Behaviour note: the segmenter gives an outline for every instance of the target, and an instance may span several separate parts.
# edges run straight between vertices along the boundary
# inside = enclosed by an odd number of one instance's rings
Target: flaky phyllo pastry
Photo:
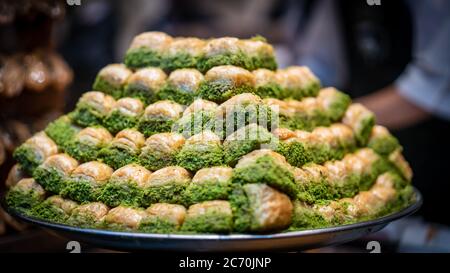
[[[412,172],[402,153],[402,148],[396,138],[384,127],[376,125],[374,114],[360,104],[352,104],[350,96],[332,87],[322,87],[318,78],[306,67],[296,66],[278,69],[272,46],[261,37],[242,39],[227,37],[206,40],[194,38],[174,37],[158,32],[147,32],[134,37],[122,63],[106,65],[97,75],[91,91],[84,93],[73,111],[50,123],[46,129],[27,140],[14,153],[17,164],[11,171],[27,175],[11,175],[6,201],[8,206],[23,214],[47,221],[82,227],[160,233],[256,233],[319,228],[358,222],[386,215],[408,206],[415,198],[411,184]]]

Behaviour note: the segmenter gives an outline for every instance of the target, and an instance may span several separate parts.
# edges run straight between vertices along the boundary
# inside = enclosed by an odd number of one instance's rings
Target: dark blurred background
[[[64,94],[65,111],[72,109],[81,93],[89,91],[98,70],[109,63],[121,62],[129,44],[135,35],[148,30],[164,31],[174,36],[197,36],[203,38],[225,36],[247,38],[258,34],[263,36],[274,45],[280,67],[291,65],[307,65],[316,73],[325,86],[335,86],[365,105],[377,114],[378,123],[387,126],[400,141],[404,148],[404,154],[414,170],[413,184],[424,194],[424,205],[411,225],[420,230],[412,233],[411,238],[424,234],[423,245],[430,244],[432,236],[439,231],[443,237],[433,244],[450,244],[450,233],[447,227],[450,223],[450,159],[450,1],[435,0],[428,1],[326,0],[155,0],[131,0],[125,1],[81,0],[79,5],[67,5],[78,1],[49,1],[62,3],[60,8],[64,10],[63,18],[52,17],[51,27],[39,27],[40,31],[51,33],[47,47],[59,52],[73,70],[74,80]],[[4,52],[11,52],[17,47],[8,36],[10,28],[18,28],[15,24],[7,23],[0,26],[0,49]],[[405,233],[392,232],[392,228],[384,236],[398,241]],[[406,229],[408,224],[395,227]]]

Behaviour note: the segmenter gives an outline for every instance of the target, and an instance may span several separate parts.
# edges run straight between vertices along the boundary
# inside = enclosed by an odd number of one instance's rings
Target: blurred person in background
[[[74,105],[81,92],[89,90],[97,71],[107,63],[120,62],[132,38],[139,33],[152,30],[164,31],[174,36],[197,36],[202,38],[228,36],[246,38],[259,34],[266,37],[270,43],[274,44],[280,67],[291,65],[307,65],[316,73],[325,86],[336,86],[376,113],[377,123],[387,126],[400,140],[404,147],[404,153],[411,164],[415,174],[413,182],[424,194],[425,201],[422,213],[427,220],[450,224],[450,218],[443,214],[443,209],[450,208],[447,198],[450,194],[450,174],[446,169],[449,163],[450,145],[450,54],[450,2],[443,0],[419,1],[410,0],[384,1],[360,0],[347,1],[321,0],[218,0],[214,1],[202,0],[140,0],[118,1],[91,0],[69,10],[68,23],[61,28],[65,37],[62,47],[62,51],[75,70],[75,83],[68,110]]]
[[[365,105],[376,114],[378,123],[391,129],[403,145],[406,158],[410,161],[415,174],[413,182],[424,194],[425,201],[422,212],[427,220],[450,224],[450,219],[442,212],[450,208],[448,197],[450,193],[450,175],[448,171],[450,147],[450,2],[441,0],[421,1],[381,1],[379,6],[373,1],[341,1],[321,0],[315,1],[307,24],[298,44],[298,63],[309,66],[318,76],[325,85],[337,86]]]

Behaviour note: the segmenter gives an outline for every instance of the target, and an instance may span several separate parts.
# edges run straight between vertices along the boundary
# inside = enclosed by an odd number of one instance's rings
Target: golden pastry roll
[[[89,227],[97,227],[102,221],[107,214],[109,210],[108,206],[100,202],[92,202],[88,203],[82,204],[72,210],[72,212],[67,222],[69,224],[74,226]]]
[[[127,81],[123,96],[126,97],[133,97],[139,99],[146,104],[149,104],[156,99],[156,95],[166,83],[167,77],[166,73],[162,69],[154,67],[150,67],[144,68],[138,70],[129,77]]]
[[[255,79],[253,74],[247,70],[242,68],[230,65],[225,65],[223,66],[218,66],[211,69],[205,74],[205,80],[209,82],[219,81],[223,81],[228,82],[235,87],[244,86],[242,85],[255,86]]]
[[[172,165],[176,165],[176,156],[181,149],[185,142],[185,138],[181,134],[175,133],[159,133],[151,136],[147,139],[140,155],[139,154],[139,159],[140,163],[147,168],[151,170],[156,170]]]
[[[154,134],[159,133],[170,132],[174,124],[181,116],[184,110],[182,106],[178,103],[166,100],[162,100],[164,101],[159,101],[148,106],[145,110],[143,115],[140,119],[137,126],[139,131],[143,132],[146,137],[148,137]]]
[[[228,233],[232,231],[233,227],[233,216],[231,206],[228,201],[220,200],[213,200],[191,205],[188,210],[182,228],[183,231],[203,233]]]
[[[101,92],[95,91],[91,91],[83,94],[79,100],[74,111],[72,113],[68,114],[75,124],[85,127],[90,126],[101,125],[103,121],[113,108],[116,102],[112,97]]]
[[[342,123],[352,128],[354,132],[356,140],[361,147],[366,145],[373,127],[375,123],[375,118],[374,114],[362,105],[363,104],[355,103],[348,107],[346,111],[342,120]]]
[[[251,72],[240,67],[229,65],[223,65],[221,66],[216,66],[207,71],[205,75],[205,81],[198,90],[197,94],[199,97],[219,103],[226,101],[236,95],[244,93],[253,93],[254,91],[255,81],[254,76]]]
[[[177,69],[192,68],[196,68],[197,66],[198,60],[202,57],[206,43],[206,41],[197,38],[191,37],[184,38],[183,36],[179,38],[175,38],[168,48],[163,57],[162,67],[168,71],[173,71]]]
[[[317,102],[324,114],[326,116],[333,122],[339,121],[344,115],[351,102],[350,97],[346,94],[343,93],[332,87],[328,87],[320,90],[317,97]]]
[[[341,123],[336,123],[329,126],[329,129],[332,135],[338,140],[339,144],[339,146],[346,150],[347,151],[354,149],[355,146],[356,148],[356,142],[354,134],[351,128]]]
[[[243,185],[243,190],[247,198],[248,202],[249,211],[243,210],[242,207],[236,209],[237,212],[234,218],[245,217],[249,218],[250,225],[247,227],[249,231],[263,231],[280,230],[286,228],[290,225],[292,217],[293,206],[288,196],[265,184],[255,183]]]
[[[201,111],[211,111],[213,112],[217,110],[218,104],[214,102],[202,99],[201,100],[200,98],[195,100],[184,110],[183,115],[184,116],[185,116]]]
[[[395,198],[397,193],[395,187],[395,183],[390,173],[384,173],[378,177],[375,183],[370,189],[369,191],[376,196],[381,199],[384,203],[385,204],[387,204]]]
[[[49,63],[50,69],[50,73],[52,81],[51,85],[58,91],[62,91],[72,82],[73,78],[73,73],[69,66],[59,54],[53,52],[47,55],[47,62]]]
[[[211,131],[204,131],[200,133],[192,136],[186,140],[186,142],[176,156],[176,161],[178,165],[190,171],[194,172],[204,167],[218,166],[223,164],[224,155],[220,137]]]
[[[50,86],[51,82],[51,74],[48,68],[41,58],[40,54],[33,53],[24,56],[25,75],[24,82],[25,88],[31,91],[37,92],[41,92]]]
[[[37,183],[33,178],[25,178],[20,180],[17,184],[13,186],[7,194],[5,200],[8,207],[17,211],[25,214],[29,214],[31,209],[41,203],[45,199],[46,193],[42,186]]]
[[[55,206],[56,206],[63,210],[66,214],[70,215],[71,213],[78,205],[76,202],[66,199],[62,198],[61,196],[55,195],[45,199],[48,201]]]
[[[200,86],[204,79],[204,76],[198,70],[189,68],[175,70],[170,74],[167,80],[167,84],[157,93],[157,98],[161,100],[170,100],[174,101],[183,105],[189,105],[193,101]]]
[[[277,81],[276,72],[265,68],[262,68],[252,71],[255,79],[255,88],[256,94],[263,98],[269,98],[284,99],[289,95],[285,91]]]
[[[144,106],[142,102],[138,99],[134,98],[123,98],[118,100],[113,108],[112,108],[110,113],[108,114],[103,122],[103,124],[107,130],[114,134],[122,130],[135,127],[140,117],[144,111]]]
[[[236,95],[219,105],[218,112],[219,115],[224,114],[231,109],[231,110],[237,106],[258,105],[262,104],[262,99],[258,96],[251,93],[245,93],[237,95]]]
[[[132,74],[132,71],[128,69],[125,65],[121,64],[109,64],[103,68],[99,71],[93,85],[93,90],[100,91],[112,96],[117,99],[123,97],[123,91],[128,79]]]
[[[77,203],[71,200],[65,199],[57,195],[55,195],[48,198],[44,201],[31,209],[31,214],[34,217],[45,220],[58,223],[66,223],[67,219],[68,219],[72,212],[78,205]]]
[[[233,183],[239,184],[258,183],[266,184],[287,194],[293,198],[296,198],[298,187],[294,180],[294,177],[292,172],[293,168],[289,163],[287,163],[285,158],[280,154],[268,149],[261,149],[259,150],[255,150],[244,156],[238,161],[233,172]]]
[[[372,129],[367,146],[371,148],[380,155],[387,156],[393,152],[397,149],[401,147],[397,139],[389,132],[387,128],[379,125],[375,125]]]
[[[135,129],[127,129],[120,131],[114,138],[111,143],[111,145],[115,147],[119,147],[132,150],[134,152],[138,152],[142,148],[145,143],[145,139],[142,133],[141,133]]]
[[[316,112],[318,111],[322,111],[321,106],[318,101],[317,98],[313,97],[307,97],[300,100],[288,99],[286,100],[287,106],[293,109],[297,113],[299,113],[311,116]]]
[[[76,159],[82,162],[92,161],[97,159],[102,148],[106,147],[113,139],[112,135],[103,127],[87,127],[76,134],[74,140],[67,144],[65,151],[71,156]]]
[[[251,63],[247,69],[252,70],[259,68],[263,68],[273,70],[277,69],[277,64],[275,58],[275,53],[273,47],[265,41],[265,39],[261,37],[256,37],[249,39],[243,39],[239,41],[239,46],[243,54],[248,58]]]
[[[141,153],[141,149],[144,145],[145,141],[144,135],[135,129],[124,129],[118,133],[110,143],[99,151],[98,156],[101,160],[113,168],[117,169],[128,164],[135,163],[139,162],[139,154]]]
[[[132,68],[151,67],[151,66],[156,67],[162,66],[163,56],[173,42],[173,38],[165,33],[161,32],[153,31],[151,32],[145,32],[138,35],[134,37],[130,46],[126,53],[124,62],[128,67]]]
[[[140,231],[155,233],[167,233],[171,232],[176,231],[180,228],[183,223],[186,216],[186,208],[182,205],[163,203],[157,203],[152,205],[146,209],[147,216],[141,221],[139,228]]]
[[[102,189],[98,199],[107,205],[113,207],[121,205],[138,207],[142,204],[142,200],[144,193],[144,189],[148,186],[148,182],[151,172],[142,166],[135,164],[129,164],[120,168],[113,172],[109,181]]]
[[[259,96],[249,93],[242,93],[244,94],[237,95],[230,99],[220,105],[216,115],[217,117],[217,121],[221,121],[223,123],[224,137],[228,136],[240,128],[254,123],[269,130],[277,126],[278,116],[277,114],[273,112],[271,107],[264,104]]]
[[[55,142],[46,135],[44,131],[37,133],[27,140],[14,151],[13,156],[14,158],[28,174],[32,174],[35,168],[43,162],[47,158],[50,156],[58,153],[58,147]]]
[[[143,167],[139,165],[135,164],[130,164],[125,166],[124,166],[113,172],[111,176],[110,181],[121,182],[130,182],[135,183],[138,187],[143,188],[144,188],[149,185],[148,184],[148,180],[152,172]]]
[[[40,185],[47,191],[57,194],[64,188],[65,184],[65,179],[69,177],[73,170],[75,170],[78,166],[78,161],[65,153],[61,153],[49,157],[39,166],[34,170],[33,176]]]
[[[141,221],[143,219],[146,217],[146,212],[142,209],[133,208],[129,207],[121,206],[117,206],[119,207],[112,208],[107,214],[104,218],[104,223],[107,228],[112,229],[116,229],[120,230],[125,229],[130,229],[134,230],[138,228]]]
[[[222,121],[216,118],[216,113],[218,106],[216,103],[209,101],[201,99],[197,99],[189,105],[184,111],[182,116],[174,125],[173,131],[177,132],[188,138],[196,134],[200,133],[204,131],[209,130],[215,131],[217,127],[219,130],[222,125]]]
[[[232,37],[221,37],[223,38],[212,39],[208,40],[206,44],[204,49],[204,53],[206,57],[210,57],[222,54],[226,54],[229,53],[234,54],[238,53],[240,49],[239,46],[239,39]]]
[[[185,169],[181,167],[177,166],[169,166],[156,171],[151,174],[148,182],[148,186],[145,191],[144,200],[144,207],[154,203],[165,203],[184,204],[185,200],[183,194],[186,188],[191,182],[191,174]]]
[[[276,128],[275,130],[274,128],[273,135],[276,137],[281,140],[287,140],[291,138],[295,138],[297,135],[295,132],[287,128]]]
[[[68,198],[75,201],[82,202],[92,202],[97,200],[103,186],[107,183],[113,172],[112,168],[105,164],[97,161],[90,161],[92,162],[87,162],[80,165],[73,171],[69,178],[66,179],[65,187],[62,189],[61,194],[63,197]]]
[[[187,92],[194,93],[198,88],[200,84],[204,79],[204,76],[198,70],[194,69],[178,69],[169,74],[168,83],[178,89],[183,90]]]
[[[282,116],[288,117],[292,117],[296,114],[296,110],[292,107],[285,101],[273,98],[267,98],[263,100],[263,103],[271,108],[274,112],[278,113]]]

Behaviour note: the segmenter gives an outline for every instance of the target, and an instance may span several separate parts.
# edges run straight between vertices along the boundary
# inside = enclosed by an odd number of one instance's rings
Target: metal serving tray
[[[258,251],[298,251],[345,243],[378,231],[391,222],[416,212],[421,206],[423,201],[420,192],[415,188],[416,201],[402,210],[377,219],[346,225],[326,228],[270,234],[233,234],[227,235],[205,234],[193,235],[171,234],[158,234],[131,232],[123,232],[95,229],[88,229],[47,222],[22,215],[13,210],[6,208],[10,214],[24,221],[43,228],[54,234],[78,241],[105,248],[130,251],[157,250],[193,252],[199,252]]]

